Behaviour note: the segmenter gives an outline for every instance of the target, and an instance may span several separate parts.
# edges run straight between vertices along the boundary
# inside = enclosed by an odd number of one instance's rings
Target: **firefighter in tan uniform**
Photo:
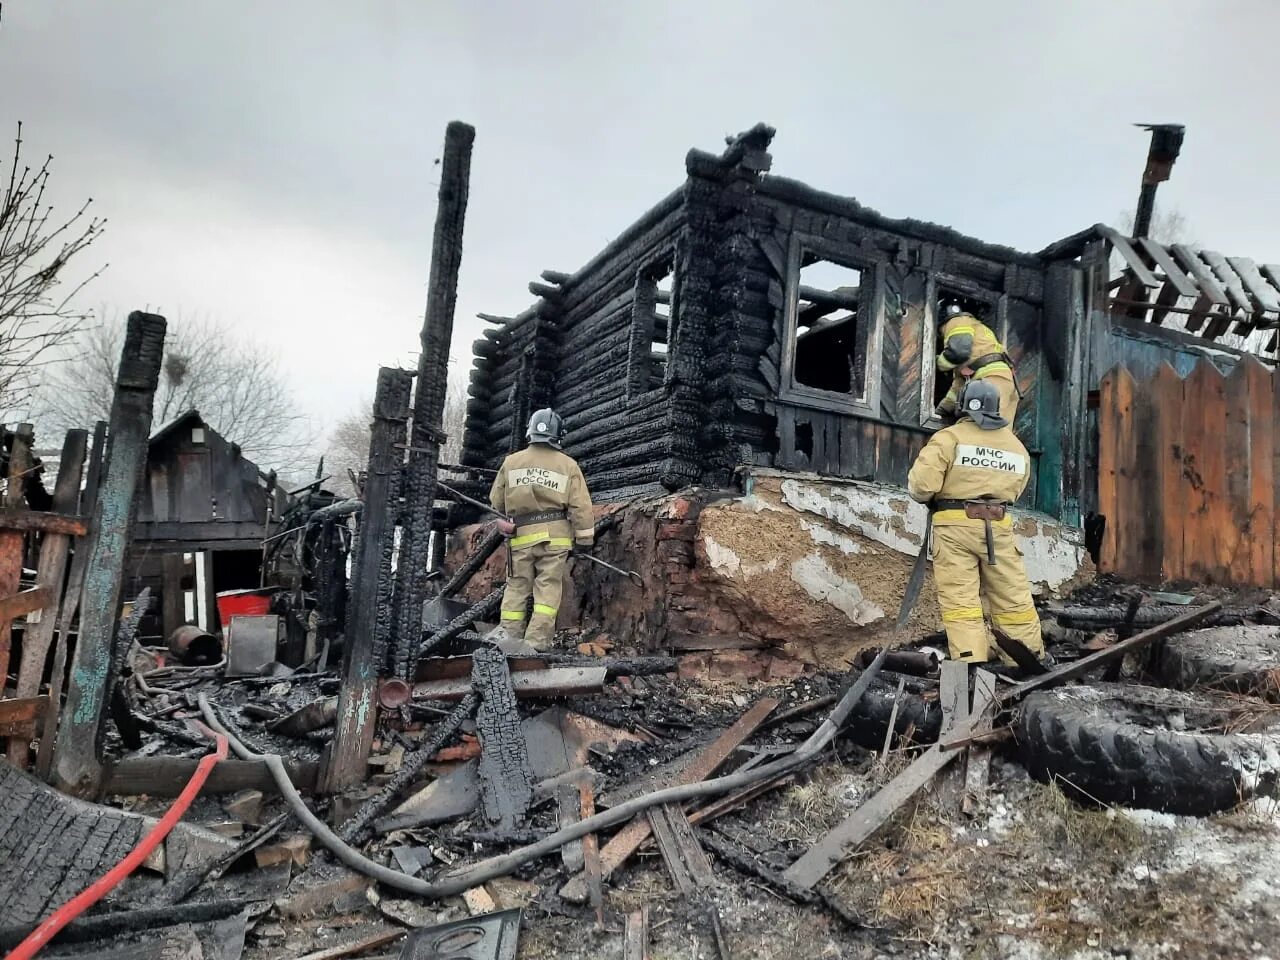
[[[985,597],[992,621],[1043,660],[1044,650],[1040,626],[1020,552],[1015,544],[1008,505],[1019,497],[1028,483],[1031,458],[1000,412],[1000,394],[991,382],[974,379],[967,383],[959,397],[959,422],[937,432],[916,459],[908,476],[908,491],[916,501],[929,504],[933,513],[932,560],[939,605],[952,658],[975,664],[988,661],[992,647],[981,603]],[[1012,663],[1001,651],[1001,660]]]
[[[500,467],[489,496],[494,509],[511,517],[510,522],[501,525],[509,540],[510,562],[500,615],[509,637],[523,639],[536,650],[545,650],[552,644],[568,558],[572,548],[589,549],[594,542],[594,518],[587,484],[578,463],[560,450],[564,421],[552,409],[542,409],[532,415],[527,429],[528,448],[508,456]],[[525,627],[526,608],[531,595],[533,600],[532,615]]]
[[[957,399],[965,383],[972,379],[988,382],[998,390],[1000,401],[1000,415],[1011,424],[1015,422],[1017,408],[1020,397],[1011,360],[993,331],[971,314],[953,304],[946,307],[947,318],[940,331],[944,346],[937,358],[937,367],[940,373],[952,373],[952,386],[934,412],[936,417],[950,418],[956,415]]]

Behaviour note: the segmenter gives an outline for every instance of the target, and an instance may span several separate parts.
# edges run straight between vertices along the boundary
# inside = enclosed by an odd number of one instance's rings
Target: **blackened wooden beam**
[[[166,323],[162,316],[135,311],[129,315],[108,428],[108,446],[103,463],[101,484],[90,525],[85,572],[78,633],[66,702],[59,725],[52,770],[52,782],[65,792],[81,795],[96,794],[102,779],[100,749],[113,682],[114,646],[121,599],[124,559],[131,541],[136,512],[137,488],[145,467],[156,390],[163,357]]]
[[[405,440],[412,376],[408,371],[381,367],[374,404],[374,419],[371,431],[368,477],[365,485],[361,529],[355,552],[348,606],[335,736],[320,780],[322,792],[338,792],[364,779],[375,730],[377,677],[383,665],[391,619],[392,594],[391,565],[398,497],[403,474],[401,446]]]
[[[448,370],[466,209],[468,200],[471,155],[475,128],[454,120],[446,130],[426,308],[423,323],[405,487],[406,507],[395,594],[392,670],[400,677],[410,676],[421,634],[421,608],[427,593],[432,505],[435,499],[440,446],[444,440],[442,425],[447,392]]]

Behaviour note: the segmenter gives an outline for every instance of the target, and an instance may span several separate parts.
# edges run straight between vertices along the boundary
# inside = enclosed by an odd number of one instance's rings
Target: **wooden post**
[[[71,629],[79,610],[89,553],[87,541],[81,540],[74,548],[64,596],[58,611],[54,641],[54,659],[50,674],[49,695],[50,705],[43,722],[37,756],[37,774],[43,780],[50,781],[53,758],[53,750],[62,699],[62,690],[66,678]],[[82,515],[92,516],[95,512],[102,471],[102,464],[106,442],[106,422],[98,421],[95,426],[93,442],[83,488],[80,492],[78,510]]]
[[[446,129],[426,310],[423,323],[405,487],[406,521],[403,529],[395,597],[394,672],[405,680],[411,677],[421,633],[422,606],[425,599],[430,562],[429,547],[440,445],[444,440],[442,426],[447,390],[448,368],[465,213],[468,199],[471,151],[475,133],[471,126],[454,120]]]
[[[185,598],[182,583],[185,572],[185,561],[183,552],[164,553],[161,559],[162,569],[162,629],[166,641],[185,621]]]
[[[348,607],[338,712],[334,736],[320,781],[323,792],[339,792],[363,780],[375,730],[377,680],[386,650],[386,641],[390,626],[391,562],[395,523],[402,477],[403,452],[413,375],[407,371],[383,367],[379,372],[371,435],[368,477],[364,490],[361,530],[354,562]]]
[[[36,585],[50,591],[50,601],[37,617],[29,616],[23,642],[23,655],[18,674],[16,697],[33,697],[38,693],[54,632],[72,539],[66,534],[47,532],[42,537]],[[52,502],[53,510],[58,513],[74,513],[77,508],[87,448],[87,430],[71,430],[65,436]],[[15,740],[10,744],[9,761],[21,766],[26,766],[28,745]]]
[[[102,482],[91,523],[79,628],[66,704],[55,747],[53,781],[62,791],[83,795],[96,792],[103,775],[99,755],[104,720],[114,678],[114,640],[120,612],[123,561],[131,539],[136,510],[136,493],[145,465],[154,401],[162,361],[166,321],[162,316],[134,311],[129,317],[113,401]]]
[[[16,510],[22,502],[26,471],[31,467],[30,449],[33,436],[33,426],[24,422],[14,430],[10,454],[6,490],[3,505],[7,510]],[[16,594],[20,585],[25,539],[22,530],[0,530],[0,598]],[[2,617],[0,621],[0,695],[1,697],[7,680],[11,651],[11,617]]]

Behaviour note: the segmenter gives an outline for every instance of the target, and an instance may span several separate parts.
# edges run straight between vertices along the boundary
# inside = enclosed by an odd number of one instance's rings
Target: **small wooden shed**
[[[192,621],[213,632],[218,626],[214,594],[227,590],[257,587],[261,584],[262,544],[279,512],[274,501],[278,495],[273,476],[264,473],[233,443],[214,430],[196,409],[191,409],[161,426],[150,438],[145,478],[139,492],[138,516],[127,570],[134,595],[148,584],[161,598],[159,623],[150,626],[153,637],[158,629],[166,638],[177,626]]]

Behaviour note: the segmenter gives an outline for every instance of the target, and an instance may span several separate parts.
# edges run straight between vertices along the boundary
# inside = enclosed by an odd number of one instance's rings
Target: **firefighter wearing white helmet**
[[[914,462],[907,479],[910,496],[933,510],[932,557],[937,595],[951,658],[971,663],[988,662],[993,647],[982,609],[985,599],[992,622],[1041,658],[1044,654],[1041,628],[1020,552],[1015,543],[1008,506],[1025,491],[1032,466],[1030,456],[1001,412],[1001,393],[986,380],[968,380],[959,397],[958,423],[936,432]],[[1003,662],[1013,662],[1000,651]]]
[[[997,389],[1000,401],[1000,414],[1013,423],[1020,397],[1012,362],[1004,346],[990,328],[957,304],[952,303],[943,308],[943,323],[940,331],[943,347],[935,362],[940,374],[952,374],[952,386],[934,412],[937,417],[949,418],[956,415],[958,397],[964,385],[971,380],[985,380]]]
[[[547,650],[552,644],[568,558],[573,548],[590,549],[594,540],[594,521],[591,499],[583,473],[575,460],[561,451],[563,419],[548,407],[532,414],[527,431],[528,447],[506,457],[493,483],[489,499],[496,510],[512,518],[500,525],[509,538],[510,560],[500,616],[509,637],[523,640],[537,650]],[[533,603],[526,625],[526,611],[531,596]]]

